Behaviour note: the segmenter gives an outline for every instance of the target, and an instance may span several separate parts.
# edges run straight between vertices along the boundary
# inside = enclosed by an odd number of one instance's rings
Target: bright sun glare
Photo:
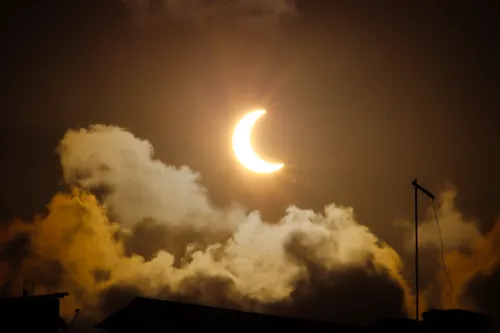
[[[251,138],[253,126],[259,118],[263,116],[266,112],[265,110],[256,110],[245,115],[239,122],[235,128],[232,139],[233,150],[238,161],[246,168],[251,171],[258,173],[271,173],[279,170],[284,167],[284,163],[270,163],[260,158],[251,145]]]

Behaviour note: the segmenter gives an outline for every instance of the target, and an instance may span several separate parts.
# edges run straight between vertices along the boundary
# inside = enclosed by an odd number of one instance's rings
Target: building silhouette
[[[0,322],[2,326],[1,332],[26,332],[49,333],[56,333],[60,330],[67,330],[66,322],[60,316],[60,299],[68,295],[68,293],[63,293],[29,296],[24,292],[23,297],[11,298],[0,298]]]
[[[308,330],[318,332],[336,332],[361,332],[359,327],[352,325],[334,324],[330,323],[280,317],[205,306],[137,297],[125,307],[111,315],[94,327],[104,329],[110,332],[138,332],[192,330],[201,328],[213,330],[246,330],[251,331],[275,328],[301,330]]]
[[[478,313],[462,310],[432,310],[423,314],[423,320],[418,322],[414,320],[405,318],[392,318],[382,319],[369,326],[363,326],[326,322],[321,322],[238,311],[184,303],[136,297],[132,302],[100,322],[95,327],[113,333],[175,331],[185,331],[197,329],[254,332],[258,330],[278,329],[289,330],[305,330],[309,332],[351,333],[374,332],[392,333],[429,332],[435,333],[442,332],[487,333],[490,325],[489,317]]]

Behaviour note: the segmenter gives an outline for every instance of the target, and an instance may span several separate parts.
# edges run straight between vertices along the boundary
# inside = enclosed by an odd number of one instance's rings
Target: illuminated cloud
[[[87,129],[69,130],[60,142],[58,147],[64,179],[72,191],[55,195],[48,207],[48,213],[32,222],[14,221],[0,232],[2,275],[4,290],[18,285],[23,278],[36,277],[38,292],[68,291],[71,295],[62,308],[69,317],[76,306],[82,308],[82,316],[92,319],[104,316],[137,295],[169,299],[179,299],[192,302],[286,315],[303,316],[319,319],[368,323],[386,316],[413,315],[413,298],[410,283],[404,279],[407,268],[399,254],[356,220],[353,209],[335,204],[326,205],[324,211],[318,212],[291,206],[280,220],[272,224],[265,223],[258,212],[250,212],[240,206],[216,207],[210,201],[207,191],[199,182],[199,175],[187,167],[168,166],[154,157],[154,150],[149,142],[115,126],[96,125]],[[452,235],[445,242],[446,255],[456,287],[456,303],[471,308],[479,306],[464,297],[472,281],[479,276],[488,276],[498,264],[498,228],[484,236],[454,208],[452,192],[445,192],[438,206],[438,212],[444,232]],[[440,269],[427,272],[435,275],[434,284],[425,285],[422,295],[424,305],[441,304],[447,306],[445,300],[450,296]],[[433,220],[422,223],[422,249],[436,244],[435,234],[428,230]],[[457,252],[468,245],[469,253]]]

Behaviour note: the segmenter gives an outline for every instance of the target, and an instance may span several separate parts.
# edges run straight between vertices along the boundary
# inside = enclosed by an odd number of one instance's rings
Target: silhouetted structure
[[[383,318],[365,329],[366,332],[371,332],[376,333],[380,332],[387,333],[404,333],[425,332],[423,325],[424,323],[421,321],[418,322],[413,319],[407,318]]]
[[[479,333],[484,332],[488,332],[491,324],[491,319],[487,316],[483,314],[459,309],[453,309],[451,310],[434,310],[426,312],[423,315],[424,322],[429,332],[451,332],[456,333],[477,332]]]
[[[20,332],[57,333],[61,329],[66,329],[66,322],[59,316],[60,304],[60,299],[68,295],[68,293],[51,294],[32,296],[27,296],[16,298],[0,298],[0,320],[2,327],[2,332]]]
[[[361,332],[359,327],[352,325],[346,325],[287,318],[233,310],[183,303],[150,299],[137,297],[130,303],[95,326],[114,333],[135,332],[166,332],[198,330],[202,328],[208,331],[223,330],[227,332],[234,332],[277,329],[300,331],[304,330],[312,332],[337,332],[342,333]]]
[[[415,320],[406,318],[395,318],[383,319],[366,328],[354,325],[321,322],[251,313],[191,304],[150,299],[137,297],[130,303],[95,326],[113,333],[176,331],[185,331],[201,329],[208,331],[215,330],[253,332],[260,330],[277,329],[314,332],[346,333],[357,332],[409,333],[414,332],[421,332],[486,333],[490,325],[490,319],[485,315],[463,310],[433,310],[423,314],[424,320],[417,323]]]
[[[429,191],[423,187],[419,184],[416,178],[412,181],[412,185],[414,188],[414,213],[415,247],[415,258],[414,262],[415,268],[415,294],[420,296],[419,287],[419,252],[418,229],[418,192],[421,192],[433,200],[435,199],[435,196]],[[416,311],[415,315],[415,319],[418,323],[420,314],[419,307],[419,297],[415,297],[416,304],[415,311]]]

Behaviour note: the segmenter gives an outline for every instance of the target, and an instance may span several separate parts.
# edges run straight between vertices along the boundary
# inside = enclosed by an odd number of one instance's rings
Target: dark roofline
[[[134,297],[131,301],[124,306],[115,311],[109,315],[93,326],[93,328],[101,329],[105,329],[106,331],[107,324],[112,321],[121,314],[121,312],[125,310],[135,303],[140,297]]]
[[[352,326],[352,324],[334,323],[322,320],[313,320],[308,318],[298,317],[290,317],[281,315],[257,312],[232,308],[202,304],[191,302],[163,299],[149,298],[140,296],[136,296],[133,300],[124,307],[114,313],[120,312],[130,306],[134,306],[138,302],[160,305],[164,305],[168,304],[193,309],[195,308],[207,311],[214,311],[229,314],[237,314],[241,315],[265,318],[270,318],[280,320],[288,320],[320,324],[325,324],[332,325],[330,324]]]
[[[93,327],[106,330],[109,323],[113,322],[116,318],[120,318],[124,312],[133,307],[138,303],[154,304],[159,306],[168,304],[175,305],[187,308],[209,311],[234,315],[242,315],[246,317],[250,317],[270,320],[274,320],[290,322],[310,323],[310,324],[334,326],[341,328],[359,329],[360,326],[348,323],[323,321],[297,317],[292,317],[248,311],[199,304],[179,301],[149,298],[136,296],[133,300],[104,319]]]
[[[113,326],[113,323],[117,318],[119,323],[124,318],[128,318],[128,311],[138,305],[144,304],[153,306],[153,307],[165,305],[176,305],[182,307],[189,307],[191,311],[196,308],[200,310],[216,311],[224,317],[223,313],[230,314],[244,314],[249,320],[251,316],[255,319],[266,319],[299,323],[308,323],[320,325],[331,325],[332,329],[346,329],[355,332],[360,332],[364,329],[368,329],[377,331],[382,330],[386,327],[398,327],[402,330],[413,329],[426,326],[429,321],[433,321],[431,317],[435,316],[438,321],[443,320],[443,322],[454,322],[453,317],[463,315],[469,313],[464,317],[476,317],[477,320],[468,321],[480,326],[489,327],[490,318],[484,314],[460,309],[442,310],[431,310],[423,313],[424,319],[416,323],[413,319],[407,318],[383,318],[378,321],[367,326],[362,326],[346,323],[318,321],[304,318],[288,317],[237,310],[233,309],[223,308],[191,303],[140,297],[135,297],[132,301],[95,325],[94,328],[98,328],[106,330]],[[484,332],[483,328],[478,330]],[[483,320],[478,319],[483,318]]]
[[[0,298],[0,302],[4,301],[25,300],[30,299],[28,300],[33,300],[54,299],[60,299],[70,295],[68,294],[70,293],[64,292],[60,293],[47,294],[39,295],[35,295],[22,297],[8,298]]]

